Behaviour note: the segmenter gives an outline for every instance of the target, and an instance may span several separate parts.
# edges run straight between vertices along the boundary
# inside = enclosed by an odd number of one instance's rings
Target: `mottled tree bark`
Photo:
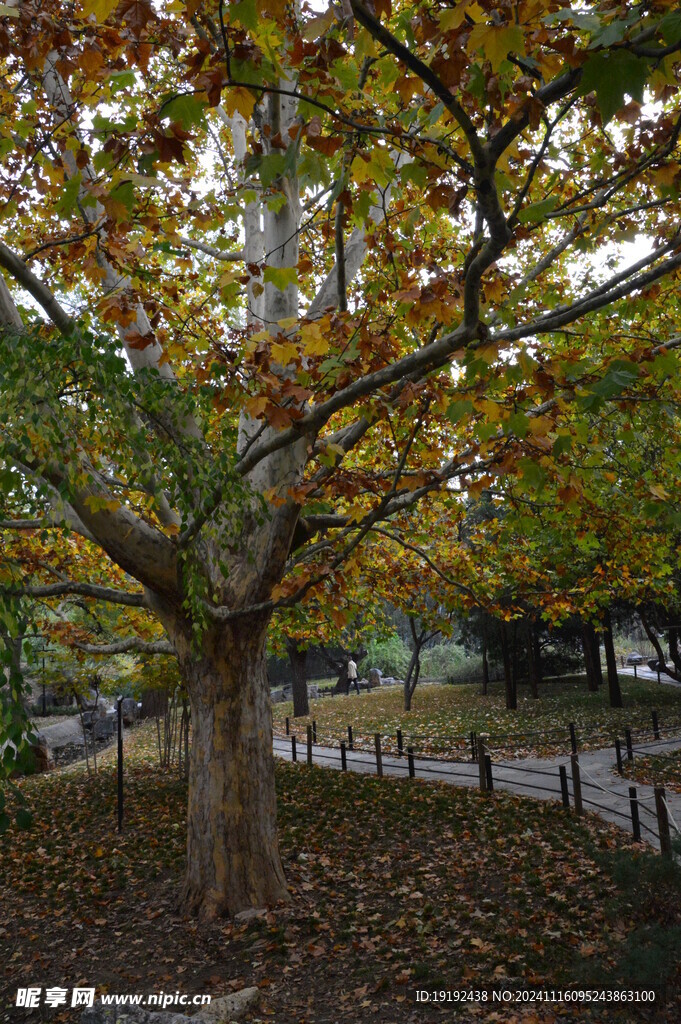
[[[272,720],[266,672],[265,639],[266,621],[249,618],[209,632],[203,639],[201,653],[192,655],[191,646],[186,637],[174,638],[191,701],[192,740],[188,808],[187,866],[182,903],[185,912],[206,919],[235,914],[248,908],[270,905],[288,897],[278,846],[272,744]]]

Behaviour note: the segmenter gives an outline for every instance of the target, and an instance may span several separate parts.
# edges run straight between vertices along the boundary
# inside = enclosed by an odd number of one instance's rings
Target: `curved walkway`
[[[579,757],[582,797],[585,811],[592,812],[632,833],[629,788],[635,781],[617,776],[613,748],[580,753]],[[567,770],[570,805],[574,808],[574,794],[569,757],[548,760],[536,758],[506,760],[491,749],[494,788],[509,791],[518,795],[547,800],[561,800],[559,766],[564,765]],[[414,755],[415,778],[444,782],[461,786],[479,786],[479,772],[477,762],[453,762],[421,757]],[[653,787],[636,783],[643,840],[660,849]],[[347,770],[376,775],[376,759],[374,753],[363,750],[348,750],[346,754]],[[313,744],[312,755],[314,764],[337,769],[342,769],[340,749]],[[681,831],[681,793],[666,792],[672,838]],[[409,773],[407,756],[382,755],[384,775],[404,777]],[[638,755],[661,753],[681,748],[681,738],[636,744]],[[292,757],[291,737],[274,736],[273,746],[275,755],[290,761]],[[297,760],[304,763],[307,758],[307,744],[297,738]]]

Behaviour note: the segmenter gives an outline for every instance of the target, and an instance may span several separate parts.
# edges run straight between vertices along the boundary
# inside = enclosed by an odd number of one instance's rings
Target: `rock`
[[[122,700],[121,707],[123,723],[128,726],[133,725],[138,716],[138,710],[136,698],[127,697]]]
[[[81,1024],[191,1024],[192,1020],[197,1021],[198,1017],[190,1018],[184,1015],[165,1010],[153,1011],[133,1006],[105,1007],[98,1003],[91,1008],[86,1009],[81,1016]]]
[[[283,689],[279,687],[270,691],[270,697],[272,703],[283,703],[286,699],[283,692]]]
[[[250,987],[213,1000],[209,1006],[201,1008],[200,1012],[192,1019],[207,1024],[230,1024],[234,1021],[240,1021],[259,1004],[260,996],[260,990],[256,987]]]
[[[317,685],[312,684],[308,686],[308,698],[317,699],[319,698],[319,690]]]
[[[37,772],[42,772],[54,769],[55,765],[55,761],[46,741],[43,737],[38,737],[37,741],[31,748],[35,758]]]
[[[370,669],[368,679],[369,687],[380,686],[381,682],[382,674],[380,669],[376,668]]]
[[[250,908],[238,913],[234,916],[234,920],[240,923],[244,923],[257,918],[263,918],[267,915],[267,910],[263,908]]]
[[[111,717],[104,718],[95,720],[93,727],[93,735],[95,740],[104,740],[108,739],[113,735],[114,729],[114,722]]]

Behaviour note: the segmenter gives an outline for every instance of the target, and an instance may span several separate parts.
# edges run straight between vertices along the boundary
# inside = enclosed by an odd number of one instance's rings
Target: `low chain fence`
[[[606,787],[579,760],[579,738],[573,723],[568,730],[569,754],[561,760],[535,765],[518,763],[507,755],[509,739],[526,733],[503,735],[469,733],[466,737],[455,737],[454,755],[436,755],[418,749],[418,741],[427,737],[396,731],[394,744],[386,745],[386,737],[378,733],[368,734],[349,725],[341,738],[338,732],[323,732],[313,720],[301,738],[291,729],[291,722],[286,718],[286,733],[274,735],[294,762],[315,763],[337,768],[375,774],[425,778],[465,785],[476,784],[482,792],[493,793],[496,780],[521,794],[554,797],[567,809],[573,808],[579,817],[587,810],[599,811],[631,831],[636,842],[647,842],[658,845],[663,856],[672,857],[672,836],[681,836],[681,832],[670,807],[664,785],[654,785],[652,797],[642,797],[634,785],[624,787],[613,780],[613,785]],[[660,725],[657,713],[652,711],[650,728],[624,729],[624,738],[604,732],[620,775],[624,775],[624,757],[631,761],[637,753],[649,755],[681,740],[681,724]],[[634,745],[645,741],[654,744],[655,750]],[[556,737],[566,731],[556,729],[549,732]]]

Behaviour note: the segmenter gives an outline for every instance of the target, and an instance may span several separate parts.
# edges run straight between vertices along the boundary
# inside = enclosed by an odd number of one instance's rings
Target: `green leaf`
[[[62,193],[56,205],[56,208],[59,214],[65,217],[70,215],[75,208],[81,185],[81,176],[79,172],[75,176],[65,183]]]
[[[532,204],[519,212],[518,219],[521,223],[538,222],[544,219],[556,206],[558,202],[557,197],[552,196],[537,203]]]
[[[123,70],[125,71],[115,72],[110,75],[108,79],[111,89],[112,96],[113,95],[128,88],[134,87],[136,80],[135,72],[131,70]]]
[[[270,283],[283,292],[289,285],[296,284],[298,279],[296,267],[282,268],[278,268],[269,266],[264,269],[263,279],[266,283]]]
[[[176,97],[161,107],[161,117],[180,124],[186,131],[197,125],[203,123],[206,106],[205,102],[190,94],[184,94]]]
[[[132,182],[128,181],[121,184],[111,191],[111,198],[125,206],[130,214],[134,208],[134,188]]]
[[[516,412],[511,415],[504,425],[506,434],[513,434],[519,438],[525,438],[529,430],[529,419],[523,412]]]
[[[665,42],[669,45],[674,45],[681,40],[681,11],[669,11],[661,21],[659,25],[659,31]]]
[[[591,57],[584,66],[579,92],[584,95],[595,91],[597,102],[603,122],[605,125],[624,104],[626,94],[639,102],[643,102],[643,92],[650,68],[647,60],[636,56],[623,49],[600,52]]]

